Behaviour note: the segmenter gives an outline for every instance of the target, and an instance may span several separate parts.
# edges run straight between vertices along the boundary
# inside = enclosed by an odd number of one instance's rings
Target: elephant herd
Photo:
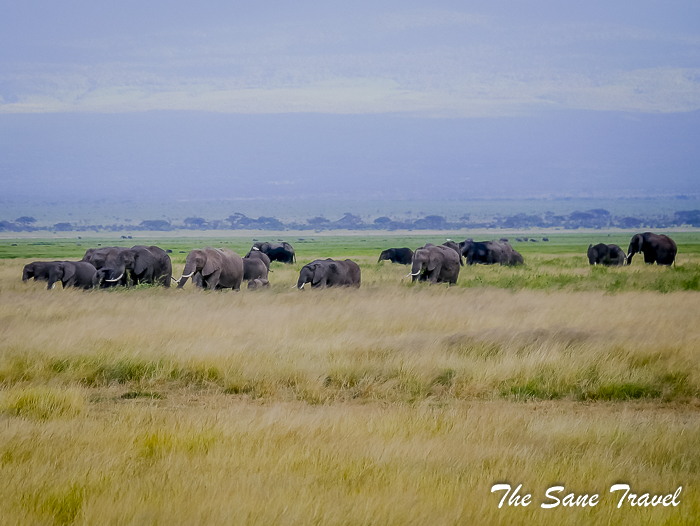
[[[480,264],[490,265],[496,264],[513,266],[523,264],[524,260],[521,254],[514,250],[507,240],[475,242],[471,238],[457,244],[450,240],[439,246],[428,244],[414,251],[408,248],[393,248],[385,250],[381,253],[378,262],[386,260],[396,263],[413,265],[410,275],[413,281],[428,281],[432,283],[456,283],[464,259],[467,265]],[[589,245],[587,256],[591,265],[601,264],[606,266],[631,264],[633,256],[638,253],[642,253],[646,264],[670,265],[674,263],[677,250],[675,242],[667,236],[646,232],[632,237],[627,254],[618,246],[605,244]]]
[[[193,249],[187,256],[182,276],[178,279],[173,278],[171,260],[167,253],[157,246],[107,247],[88,249],[81,261],[32,262],[23,268],[23,281],[30,279],[47,281],[47,288],[52,289],[59,280],[64,288],[73,287],[85,289],[148,284],[170,287],[171,280],[181,289],[190,278],[196,287],[213,290],[227,288],[239,290],[245,280],[250,290],[269,287],[270,262],[275,261],[292,264],[296,261],[295,252],[290,244],[255,243],[244,258],[226,248]],[[524,263],[523,257],[506,240],[477,242],[467,239],[459,244],[449,240],[441,245],[427,244],[414,251],[408,248],[393,248],[382,251],[377,262],[386,261],[412,266],[408,276],[414,281],[456,284],[461,266],[477,264],[519,265]],[[667,236],[646,232],[632,237],[627,254],[617,245],[598,244],[589,246],[587,256],[591,265],[630,265],[634,254],[642,253],[646,264],[673,265],[677,251],[676,243]],[[349,259],[342,261],[328,258],[316,260],[303,266],[295,287],[302,290],[307,283],[313,288],[341,286],[359,287],[361,283],[361,270],[357,263]]]

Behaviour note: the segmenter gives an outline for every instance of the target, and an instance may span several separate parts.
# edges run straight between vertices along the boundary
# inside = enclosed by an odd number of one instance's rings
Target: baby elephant
[[[249,281],[247,286],[249,290],[259,290],[266,287],[270,287],[270,283],[267,279],[257,278],[259,279],[254,279]]]

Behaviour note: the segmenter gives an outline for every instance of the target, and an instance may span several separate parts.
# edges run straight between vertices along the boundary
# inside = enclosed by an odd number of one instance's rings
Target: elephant
[[[135,283],[156,284],[169,288],[172,277],[172,266],[170,258],[164,250],[156,246],[144,246],[136,245],[130,249],[122,248],[116,254],[112,252],[105,262],[101,270],[105,283],[114,283],[127,284],[131,282]]]
[[[361,271],[357,263],[349,259],[342,261],[338,261],[329,258],[325,260],[316,260],[302,267],[296,287],[303,290],[305,283],[311,283],[311,288],[321,288],[337,286],[348,286],[360,288],[361,282]]]
[[[658,235],[650,232],[646,232],[642,234],[637,234],[633,236],[630,242],[626,259],[627,264],[630,265],[633,257],[636,253],[643,253],[645,263],[652,264],[655,262],[659,265],[664,265],[669,266],[674,263],[677,252],[677,248],[676,244],[672,239],[665,235]]]
[[[619,246],[614,244],[606,244],[600,243],[594,246],[590,244],[587,251],[587,255],[590,265],[594,265],[601,264],[605,266],[619,266],[624,265],[626,258],[625,254]]]
[[[509,243],[492,241],[480,242],[466,240],[459,244],[462,253],[465,257],[467,261],[467,265],[480,264],[487,264],[516,265],[524,263],[522,255],[513,249]]]
[[[268,280],[266,279],[253,279],[248,282],[247,288],[250,290],[258,290],[264,288],[269,288],[270,284]]]
[[[270,267],[270,258],[264,253],[257,249],[251,249],[246,255],[243,259],[258,259],[262,261],[266,265],[267,270],[271,272]]]
[[[255,242],[251,250],[259,250],[268,256],[271,261],[278,261],[289,264],[296,263],[295,252],[292,246],[288,242],[283,242],[280,244],[272,244],[268,242]]]
[[[225,288],[230,288],[236,291],[240,291],[240,286],[243,279],[244,271],[243,260],[239,255],[227,248],[217,248],[207,247],[203,249],[196,249],[189,252],[187,256],[183,274],[179,280],[171,279],[178,283],[177,289],[182,288],[191,276],[196,286],[215,290]]]
[[[47,289],[51,290],[54,286],[56,282],[60,281],[64,288],[75,287],[87,290],[98,286],[99,282],[97,271],[94,266],[87,262],[80,261],[80,262],[63,261],[54,263],[50,268]]]
[[[448,239],[444,244],[442,245],[448,247],[456,251],[459,256],[460,267],[464,265],[461,251],[459,245],[453,241],[452,241]]]
[[[24,266],[22,280],[25,282],[30,279],[48,281],[51,267],[56,264],[60,263],[60,261],[46,262],[35,261]]]
[[[124,247],[103,247],[101,248],[92,248],[88,249],[82,259],[82,261],[91,263],[97,270],[102,269],[108,259],[115,258]]]
[[[249,281],[261,278],[267,280],[268,276],[268,270],[264,263],[261,259],[253,258],[244,258],[242,259],[244,271],[243,280],[245,281]]]
[[[404,264],[404,265],[412,263],[413,251],[409,248],[391,248],[383,251],[381,253],[378,260],[378,263],[385,260],[389,260],[393,263]]]
[[[437,246],[429,244],[416,250],[412,262],[412,272],[406,276],[412,276],[412,281],[428,281],[432,283],[441,283],[445,282],[451,285],[456,284],[459,275],[460,267],[460,263],[458,253],[453,249],[443,245]]]

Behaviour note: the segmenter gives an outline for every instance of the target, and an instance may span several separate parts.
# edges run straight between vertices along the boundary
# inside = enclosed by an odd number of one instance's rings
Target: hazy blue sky
[[[116,2],[8,2],[0,19],[0,180],[5,200],[94,197],[173,199],[246,198],[265,196],[382,197],[386,198],[694,194],[700,191],[700,3],[693,1],[526,2],[498,0],[485,3],[453,2]]]

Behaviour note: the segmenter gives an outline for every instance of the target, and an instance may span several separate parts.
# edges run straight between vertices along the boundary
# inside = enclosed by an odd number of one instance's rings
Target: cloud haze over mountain
[[[589,2],[579,5],[545,2],[493,1],[485,7],[457,2],[394,2],[376,3],[304,2],[302,6],[270,2],[247,3],[123,2],[115,4],[40,1],[7,5],[0,23],[0,179],[6,200],[89,197],[220,198],[309,195],[400,198],[443,197],[519,197],[585,195],[649,195],[700,192],[700,5],[693,2]]]

